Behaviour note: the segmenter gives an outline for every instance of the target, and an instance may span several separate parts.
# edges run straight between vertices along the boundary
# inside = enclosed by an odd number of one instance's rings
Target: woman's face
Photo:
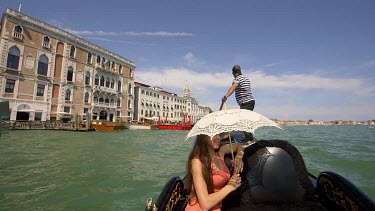
[[[220,148],[221,140],[221,139],[220,135],[216,135],[214,136],[210,139],[207,140],[209,140],[209,144],[212,148],[216,150]]]

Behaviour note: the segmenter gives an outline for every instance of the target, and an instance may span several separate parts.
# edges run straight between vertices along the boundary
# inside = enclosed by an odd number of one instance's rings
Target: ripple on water
[[[184,177],[187,158],[195,139],[183,140],[188,131],[170,131],[158,130],[136,131],[125,130],[118,132],[97,132],[81,133],[65,131],[12,131],[0,138],[0,203],[2,208],[12,210],[29,209],[52,210],[75,210],[79,209],[98,210],[144,210],[146,199],[150,197],[156,199],[166,182],[173,176]],[[289,141],[301,152],[309,171],[316,175],[321,171],[330,170],[338,173],[351,181],[371,197],[375,198],[374,164],[375,160],[375,130],[359,126],[284,126],[284,130],[272,128],[263,128],[257,129],[255,137],[259,139],[280,139]]]

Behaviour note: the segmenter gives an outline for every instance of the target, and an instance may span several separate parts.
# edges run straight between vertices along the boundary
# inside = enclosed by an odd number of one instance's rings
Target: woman
[[[187,187],[191,188],[189,195],[189,202],[184,211],[202,210],[219,211],[221,210],[222,200],[230,193],[238,188],[241,184],[241,179],[239,174],[243,169],[242,157],[244,153],[244,149],[242,145],[237,144],[233,144],[233,149],[236,153],[234,164],[234,174],[230,179],[230,172],[224,161],[224,155],[232,152],[231,151],[230,146],[226,145],[220,146],[221,139],[219,134],[211,138],[206,135],[198,135],[194,146],[189,156],[187,166],[187,175],[185,180]]]

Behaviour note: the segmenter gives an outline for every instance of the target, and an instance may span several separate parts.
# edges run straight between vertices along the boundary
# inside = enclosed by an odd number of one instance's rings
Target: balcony
[[[114,89],[107,87],[95,85],[94,90],[94,91],[101,92],[105,92],[113,94],[117,94],[118,92]]]
[[[46,49],[50,49],[51,48],[51,44],[48,42],[43,42],[42,45],[42,47]]]
[[[23,37],[22,33],[21,33],[14,31],[13,30],[13,34],[12,34],[15,39],[17,39],[22,40],[23,38]]]
[[[22,71],[19,69],[15,69],[8,67],[5,69],[5,72],[9,71],[12,72],[19,73]]]
[[[100,64],[96,63],[95,66],[96,69],[99,70],[114,74],[120,75],[116,70],[116,68],[109,67],[103,64]]]
[[[93,105],[96,106],[110,108],[117,108],[117,103],[112,103],[98,102],[93,102]]]

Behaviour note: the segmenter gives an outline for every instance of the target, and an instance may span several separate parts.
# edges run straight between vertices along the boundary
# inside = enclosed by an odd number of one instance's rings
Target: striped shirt
[[[250,80],[242,75],[238,75],[233,81],[233,83],[238,83],[238,85],[236,89],[235,90],[235,97],[238,104],[240,106],[245,103],[247,103],[254,99],[251,90],[251,85]]]

